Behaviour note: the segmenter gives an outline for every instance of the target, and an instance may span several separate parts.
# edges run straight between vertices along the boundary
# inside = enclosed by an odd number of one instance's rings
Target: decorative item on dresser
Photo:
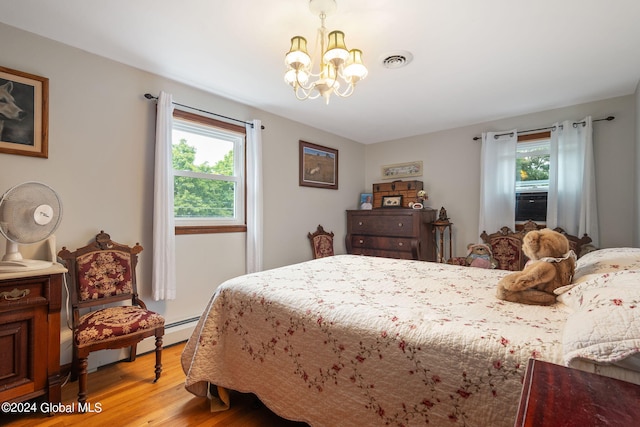
[[[418,210],[398,208],[394,209],[353,210],[347,210],[347,224],[346,247],[349,254],[378,256],[391,258],[410,259],[429,261],[436,261],[436,251],[432,224],[436,218],[436,211],[432,209],[424,209]]]
[[[409,181],[403,181],[400,180],[386,183],[377,183],[373,184],[373,209],[383,207],[383,201],[388,199],[384,199],[391,196],[394,197],[401,196],[402,207],[409,208],[412,203],[419,202],[421,198],[417,195],[419,191],[423,190],[423,182],[415,180]]]
[[[19,402],[38,397],[43,396],[51,403],[61,403],[60,352],[60,313],[62,298],[62,276],[66,269],[55,262],[51,267],[37,270],[5,273],[0,274],[0,402]]]

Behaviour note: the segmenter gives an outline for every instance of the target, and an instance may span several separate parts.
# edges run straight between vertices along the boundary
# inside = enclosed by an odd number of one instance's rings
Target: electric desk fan
[[[19,251],[18,244],[33,244],[49,238],[59,225],[62,217],[62,204],[58,195],[50,186],[37,182],[26,182],[9,189],[0,200],[0,233],[7,239],[6,246],[6,252],[0,263],[0,273],[26,271],[46,268],[52,266],[52,261],[24,259]]]

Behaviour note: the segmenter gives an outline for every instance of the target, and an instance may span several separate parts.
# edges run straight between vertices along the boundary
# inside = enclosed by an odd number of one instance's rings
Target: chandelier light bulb
[[[291,68],[295,69],[299,69],[304,67],[308,67],[311,63],[311,59],[307,52],[307,42],[305,38],[300,36],[296,36],[291,39],[291,46],[290,51],[286,54],[285,59],[285,63]]]
[[[349,57],[349,52],[346,47],[344,40],[344,33],[340,31],[332,31],[328,36],[328,42],[327,49],[324,54],[323,58],[325,62],[331,62],[336,68],[343,64]]]
[[[357,83],[358,81],[363,79],[367,76],[368,72],[367,68],[364,65],[362,59],[362,52],[358,49],[353,49],[349,51],[349,58],[346,65],[344,69],[344,76],[353,84]]]
[[[298,85],[302,85],[306,84],[309,79],[309,73],[304,69],[294,70],[296,69],[289,69],[285,74],[285,82],[295,88],[297,84]]]

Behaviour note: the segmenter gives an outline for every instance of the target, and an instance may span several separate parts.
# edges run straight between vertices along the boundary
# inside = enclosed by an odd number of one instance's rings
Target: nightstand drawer
[[[0,311],[13,309],[17,306],[21,306],[47,304],[46,286],[48,283],[48,277],[43,278],[29,278],[16,280],[11,283],[3,283],[0,287]]]

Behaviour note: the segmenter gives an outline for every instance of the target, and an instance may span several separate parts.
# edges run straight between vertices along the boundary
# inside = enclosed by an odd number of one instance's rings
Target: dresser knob
[[[403,227],[403,223],[398,223],[398,227]]]
[[[403,242],[399,242],[398,245],[398,246],[402,247],[403,246]]]
[[[363,224],[362,221],[359,221],[358,224],[360,226],[364,225]]]

